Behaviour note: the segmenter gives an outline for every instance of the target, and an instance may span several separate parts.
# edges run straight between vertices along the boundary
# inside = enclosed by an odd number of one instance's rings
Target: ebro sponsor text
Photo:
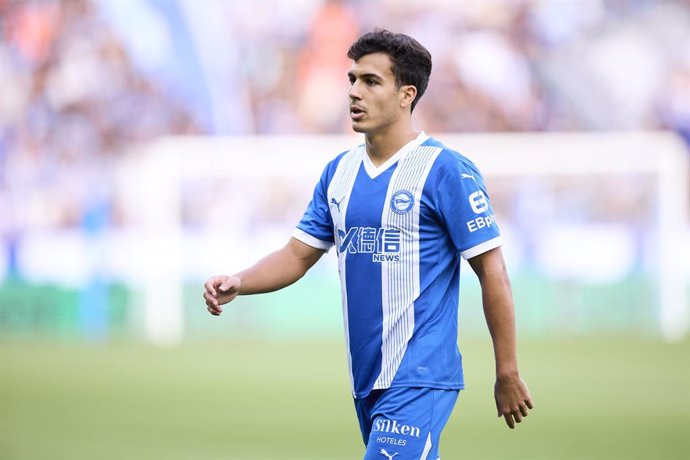
[[[494,214],[490,214],[492,215],[478,217],[469,221],[466,223],[469,231],[473,232],[485,227],[490,227],[496,224],[496,219]]]

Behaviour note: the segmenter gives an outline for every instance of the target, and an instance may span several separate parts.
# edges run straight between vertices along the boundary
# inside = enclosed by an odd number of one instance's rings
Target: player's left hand
[[[516,423],[521,423],[523,419],[528,416],[529,410],[533,408],[532,398],[524,381],[517,375],[514,376],[502,377],[497,378],[494,390],[494,394],[498,413],[498,417],[504,416],[507,425],[512,429],[515,427]]]

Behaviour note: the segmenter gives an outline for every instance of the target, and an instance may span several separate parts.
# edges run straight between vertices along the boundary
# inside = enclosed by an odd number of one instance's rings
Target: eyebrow
[[[373,73],[367,73],[359,75],[359,76],[352,72],[348,72],[348,78],[353,79],[355,79],[359,77],[360,79],[371,78],[372,78],[380,80],[384,79],[380,75]]]

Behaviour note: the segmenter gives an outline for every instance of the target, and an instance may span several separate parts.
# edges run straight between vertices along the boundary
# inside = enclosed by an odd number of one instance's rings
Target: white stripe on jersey
[[[502,245],[502,239],[500,235],[489,240],[479,244],[462,252],[461,255],[465,260],[470,259],[478,255],[482,254],[498,247]]]
[[[425,146],[417,148],[401,159],[390,180],[381,220],[382,228],[396,228],[401,230],[401,263],[382,264],[382,293],[383,317],[382,340],[382,370],[372,389],[382,389],[389,388],[401,363],[414,330],[414,301],[420,296],[419,250],[419,230],[420,204],[425,183],[436,158],[441,152],[442,148],[431,146]],[[393,212],[391,205],[393,194],[403,190],[411,193],[414,198],[413,210],[403,214]]]
[[[431,437],[431,433],[429,433],[427,438],[423,452],[420,458],[420,460],[427,460],[428,455],[432,447]],[[440,460],[440,459],[441,458],[437,459]]]
[[[330,207],[333,224],[335,245],[339,245],[338,229],[345,231],[345,217],[352,189],[362,162],[363,147],[359,147],[350,151],[343,156],[337,166],[328,188],[327,199],[330,204],[332,197],[339,204]],[[346,285],[346,258],[347,250],[337,258],[341,285],[341,293],[347,355],[351,386],[354,393],[354,379],[352,369],[352,359],[350,349],[348,311],[348,299]]]
[[[316,238],[300,229],[296,228],[293,232],[292,237],[310,246],[315,248],[324,250],[329,251],[333,244]]]

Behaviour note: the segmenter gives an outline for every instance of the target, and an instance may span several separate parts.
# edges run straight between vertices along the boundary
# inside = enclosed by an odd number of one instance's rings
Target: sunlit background
[[[496,423],[491,398],[492,360],[476,277],[463,266],[459,340],[471,389],[464,393],[446,433],[444,458],[614,459],[683,458],[690,449],[690,153],[690,2],[682,0],[348,0],[110,0],[0,1],[0,459],[124,458],[133,459],[332,459],[361,458],[363,450],[349,396],[335,255],[327,254],[302,281],[279,293],[240,298],[220,319],[207,315],[201,296],[203,281],[212,274],[236,272],[285,243],[301,216],[323,167],[333,156],[363,141],[349,129],[347,47],[362,33],[381,27],[412,35],[430,50],[434,62],[429,88],[413,114],[414,125],[472,159],[484,173],[504,237],[516,304],[522,370],[538,406],[526,424],[510,434]]]

